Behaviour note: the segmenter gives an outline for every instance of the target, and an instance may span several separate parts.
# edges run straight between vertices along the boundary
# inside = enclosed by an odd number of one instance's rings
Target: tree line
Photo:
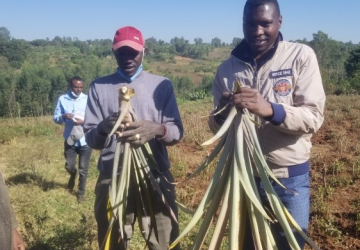
[[[8,29],[0,26],[0,117],[18,117],[51,115],[58,96],[67,90],[69,78],[75,75],[82,76],[87,84],[96,78],[114,72],[116,65],[111,49],[112,40],[108,39],[100,39],[81,41],[76,38],[57,36],[53,39],[38,39],[31,41],[12,38]],[[314,49],[317,55],[325,88],[328,94],[358,94],[360,90],[360,44],[346,43],[330,39],[327,34],[320,31],[314,35],[312,41],[302,40],[295,41],[306,44]],[[207,60],[208,53],[218,48],[228,48],[228,52],[241,42],[242,38],[234,37],[232,44],[226,44],[217,37],[213,38],[210,43],[206,43],[200,38],[195,38],[193,44],[182,37],[176,37],[167,42],[153,37],[146,39],[147,53],[144,64],[145,69],[150,69],[152,61],[176,62],[174,56],[181,56],[196,59]],[[200,82],[196,83],[188,76],[174,76],[171,71],[163,74],[172,80],[177,96],[189,100],[200,99],[210,94],[212,81],[216,70],[216,66],[199,69],[210,74],[205,74]],[[212,65],[219,65],[219,61]]]

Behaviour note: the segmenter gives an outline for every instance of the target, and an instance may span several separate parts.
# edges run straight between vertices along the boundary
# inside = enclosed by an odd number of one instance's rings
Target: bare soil
[[[313,144],[311,162],[311,210],[309,230],[308,234],[322,250],[329,250],[360,249],[360,149],[358,142],[360,135],[360,97],[328,97],[324,123],[320,130],[316,132],[312,139]],[[179,198],[194,208],[199,202],[213,172],[211,167],[207,172],[178,187]],[[201,164],[212,148],[201,149],[196,140],[186,139],[182,142],[175,146],[180,155],[192,156],[182,159],[187,168],[186,175],[190,174]],[[199,119],[200,124],[209,139],[211,134],[207,129],[206,121]],[[184,180],[185,175],[176,176],[177,181]],[[311,249],[307,245],[305,249]]]

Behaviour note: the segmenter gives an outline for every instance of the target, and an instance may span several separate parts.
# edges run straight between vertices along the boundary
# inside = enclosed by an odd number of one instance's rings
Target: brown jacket
[[[214,107],[217,107],[223,91],[232,91],[234,83],[237,77],[244,86],[258,89],[259,91],[266,100],[273,103],[281,104],[286,112],[286,117],[284,122],[278,126],[276,126],[262,119],[257,118],[261,125],[258,131],[259,140],[268,163],[277,177],[288,177],[288,167],[306,162],[310,158],[311,140],[312,134],[318,130],[322,124],[324,119],[323,115],[326,96],[324,92],[319,68],[316,56],[313,50],[309,47],[303,44],[281,41],[278,44],[275,54],[262,66],[258,69],[257,77],[254,77],[254,70],[250,64],[240,60],[233,55],[221,64],[218,69],[213,85]],[[219,127],[212,115],[209,119],[209,125],[212,131],[216,131]]]

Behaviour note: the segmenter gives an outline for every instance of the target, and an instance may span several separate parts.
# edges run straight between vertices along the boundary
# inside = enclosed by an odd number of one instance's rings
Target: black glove
[[[114,113],[110,115],[98,124],[97,129],[98,133],[104,136],[107,136],[111,131],[114,126],[119,115],[119,113],[118,112],[114,112]]]
[[[110,133],[114,126],[118,118],[120,113],[118,112],[114,112],[114,113],[110,115],[98,124],[98,128],[97,126],[98,133],[104,136],[106,136]],[[130,113],[127,113],[122,121],[122,123],[120,126],[121,129],[125,128],[125,124],[128,124],[133,121],[132,120]]]
[[[120,133],[119,136],[123,138],[126,138],[126,141],[131,142],[134,146],[139,146],[144,144],[150,140],[156,137],[162,137],[165,135],[166,129],[165,125],[149,121],[143,120],[135,122],[129,123],[126,125],[126,129],[125,131]]]
[[[232,95],[233,97],[232,93],[228,92],[224,92],[221,97],[219,101],[219,104],[215,112],[220,112],[218,111],[223,110],[216,116],[218,116],[222,119],[226,119],[230,111],[231,105]]]

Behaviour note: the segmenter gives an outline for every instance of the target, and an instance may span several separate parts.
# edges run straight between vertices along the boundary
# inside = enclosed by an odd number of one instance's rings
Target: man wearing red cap
[[[141,32],[133,27],[127,26],[117,30],[114,38],[112,47],[119,69],[113,74],[94,80],[90,86],[84,126],[86,133],[86,141],[91,148],[102,150],[98,163],[99,175],[96,187],[95,214],[98,226],[98,237],[99,247],[103,244],[108,226],[107,211],[107,200],[112,171],[116,141],[115,135],[108,138],[108,135],[111,131],[119,114],[118,91],[124,85],[133,88],[136,94],[130,101],[138,121],[126,125],[126,131],[121,131],[121,136],[125,138],[135,146],[140,146],[148,142],[151,148],[161,173],[153,172],[166,198],[177,216],[177,207],[175,203],[175,195],[174,186],[168,183],[174,180],[169,170],[170,166],[166,146],[173,145],[181,140],[183,133],[183,127],[175,97],[172,83],[166,78],[148,73],[143,70],[142,64],[145,43]],[[160,199],[156,203],[156,215],[158,236],[155,236],[154,230],[145,227],[142,231],[144,238],[148,240],[149,249],[155,250],[168,249],[169,244],[178,236],[178,225],[171,217],[169,210]],[[120,239],[118,228],[112,231],[110,249],[126,249],[132,236],[136,213],[133,199],[134,195],[129,194],[128,206],[124,228],[125,240]],[[142,225],[147,225],[147,219],[144,216]],[[116,223],[114,227],[120,225]]]

